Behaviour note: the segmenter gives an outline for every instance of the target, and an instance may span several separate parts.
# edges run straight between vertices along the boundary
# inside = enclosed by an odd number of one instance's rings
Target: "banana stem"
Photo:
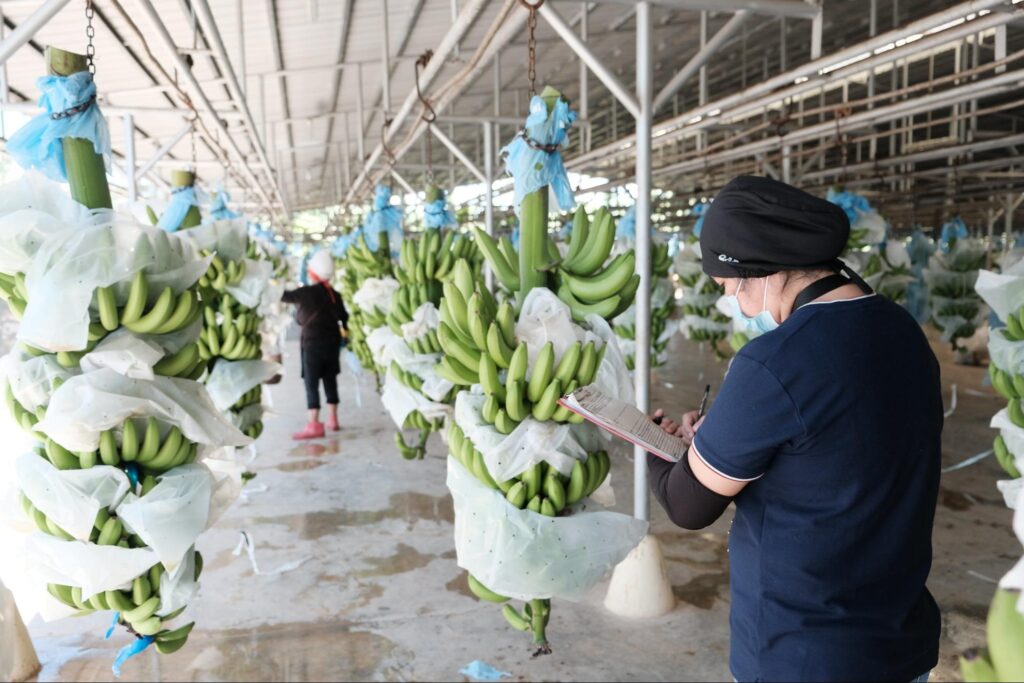
[[[62,142],[65,161],[65,168],[71,194],[73,199],[91,209],[112,208],[112,202],[103,159],[101,155],[97,154],[92,142],[88,139],[65,137]],[[51,75],[68,76],[88,69],[88,63],[85,56],[47,46],[45,56],[48,71]]]
[[[192,187],[195,183],[195,175],[191,171],[172,171],[171,178],[171,183],[174,188]],[[195,227],[201,224],[201,216],[199,208],[195,205],[191,206],[183,219],[179,229],[186,229]]]
[[[530,601],[531,621],[531,629],[533,633],[534,642],[538,647],[535,656],[539,654],[547,654],[551,652],[545,633],[550,608],[545,600],[535,599]]]

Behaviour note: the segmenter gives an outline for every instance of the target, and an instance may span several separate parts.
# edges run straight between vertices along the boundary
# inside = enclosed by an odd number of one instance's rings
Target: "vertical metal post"
[[[1006,58],[1007,54],[1007,24],[1001,24],[995,29],[994,50],[994,60],[998,61]],[[995,74],[1004,73],[1006,70],[1006,64],[995,69]]]
[[[636,92],[640,115],[636,122],[636,175],[637,191],[636,214],[636,266],[641,279],[636,302],[636,347],[635,354],[636,402],[641,411],[648,412],[650,400],[651,308],[651,207],[652,173],[653,73],[652,25],[650,2],[643,0],[637,3],[636,22]],[[650,516],[647,458],[644,448],[636,447],[635,454],[634,516],[642,520],[649,520]]]
[[[349,113],[346,111],[344,115],[344,159],[343,157],[346,190],[351,187],[352,182],[351,173],[351,135],[350,128]]]
[[[257,94],[259,102],[259,106],[260,126],[262,130],[262,137],[264,145],[269,144],[268,135],[268,131],[266,111],[265,77],[262,75],[257,76]]]
[[[811,61],[817,60],[821,57],[822,49],[823,17],[823,6],[819,1],[819,13],[812,19],[811,28],[811,53],[810,57]]]
[[[1004,216],[1004,242],[1009,245],[1012,241],[1014,204],[1014,198],[1013,194],[1007,194],[1005,199]]]
[[[699,105],[703,105],[707,102],[708,96],[708,88],[707,69],[706,65],[702,65],[699,72]],[[706,45],[708,38],[708,11],[701,11],[700,16],[700,49],[702,52]],[[639,44],[639,32],[637,38]],[[638,66],[638,74],[639,72],[639,64]]]
[[[356,64],[357,87],[356,88],[356,105],[358,124],[357,149],[359,156],[359,163],[361,167],[366,161],[365,151],[365,127],[366,125],[364,113],[362,70],[362,62]]]
[[[788,184],[791,184],[791,173],[792,159],[789,145],[782,145],[782,181]]]
[[[483,145],[485,186],[484,191],[484,216],[485,232],[489,235],[494,236],[493,196],[494,154],[493,125],[486,121],[482,123],[484,140]],[[494,292],[493,271],[488,266],[485,270],[485,284],[489,292]]]
[[[8,74],[5,60],[0,65],[0,104],[7,104],[9,100],[9,95]],[[4,20],[3,8],[0,5],[0,42],[1,44],[6,36],[6,26]],[[0,137],[7,139],[4,118],[4,111],[0,108]]]
[[[579,114],[585,123],[580,127],[580,152],[586,152],[589,148],[590,127],[589,114],[588,70],[584,61],[579,58],[579,99],[580,105]],[[589,20],[588,3],[583,1],[580,16],[580,38],[586,44],[589,38]]]
[[[385,118],[389,117],[391,109],[390,70],[389,25],[388,22],[388,0],[380,0],[382,11],[382,91],[384,114]]]
[[[247,96],[248,86],[246,74],[246,60],[243,0],[236,0],[236,17],[238,41],[237,66],[236,70],[238,77],[239,85],[243,95]]]
[[[787,68],[787,24],[786,17],[782,16],[780,19],[780,73],[785,72]]]
[[[134,203],[137,198],[137,184],[135,175],[136,169],[135,138],[135,128],[132,114],[128,114],[123,117],[124,131],[124,151],[128,199],[128,203]]]
[[[500,50],[496,50],[493,63],[494,67],[493,72],[493,92],[492,96],[493,104],[493,113],[495,117],[501,117],[501,54]]]

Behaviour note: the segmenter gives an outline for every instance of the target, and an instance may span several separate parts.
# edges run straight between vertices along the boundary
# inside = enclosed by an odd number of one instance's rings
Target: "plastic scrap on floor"
[[[997,580],[982,574],[973,570],[968,570],[967,574],[975,578],[990,584],[998,585],[1000,583]]]
[[[944,414],[944,418],[949,418],[955,411],[957,407],[957,397],[958,393],[956,384],[952,384],[951,389],[951,400],[950,407]]]
[[[483,681],[497,681],[504,677],[511,677],[510,673],[498,670],[491,666],[479,660],[474,660],[461,669],[459,673],[476,680]]]
[[[115,677],[120,678],[122,665],[132,657],[144,651],[155,639],[150,636],[146,636],[139,639],[121,649],[118,654],[112,666],[112,671]]]
[[[970,457],[959,463],[941,470],[942,473],[947,473],[968,467],[984,459],[993,454],[994,450],[990,449]]]
[[[309,555],[284,564],[274,570],[269,572],[260,570],[255,557],[255,543],[248,532],[242,530],[240,540],[233,552],[233,556],[239,556],[244,549],[248,556],[255,575],[272,576],[281,574],[295,570],[312,558]]]

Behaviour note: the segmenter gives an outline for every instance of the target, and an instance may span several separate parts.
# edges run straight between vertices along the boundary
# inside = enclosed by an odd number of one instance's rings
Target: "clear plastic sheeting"
[[[49,351],[74,351],[86,348],[91,305],[96,288],[117,285],[119,301],[125,301],[135,272],[145,269],[152,303],[168,285],[176,295],[193,285],[208,268],[209,259],[200,258],[189,244],[156,228],[139,224],[128,215],[99,212],[93,225],[81,225],[57,239],[49,240],[38,250],[26,275],[28,302],[19,331],[19,339],[35,347]]]
[[[997,315],[1000,319],[1005,321],[1010,315],[1018,312],[1024,299],[1024,261],[1019,261],[1009,267],[1001,274],[985,270],[979,272],[975,284],[975,288],[978,293]]]
[[[180,236],[194,245],[197,251],[210,250],[226,261],[237,261],[245,258],[249,237],[245,219],[239,218],[210,222],[191,228],[184,232]]]
[[[428,420],[446,417],[451,412],[451,408],[444,404],[433,402],[421,393],[405,385],[389,371],[385,377],[381,399],[383,405],[399,428],[403,426],[407,417],[415,411],[419,411]]]
[[[74,230],[75,226],[88,223],[92,217],[88,209],[71,198],[64,187],[30,171],[17,180],[3,185],[0,189],[0,273],[27,272],[34,255],[47,240],[63,230]]]
[[[81,370],[87,373],[103,368],[107,368],[127,377],[135,379],[150,380],[154,378],[153,366],[165,356],[164,350],[159,344],[145,340],[121,327],[101,340],[94,350],[81,358],[80,363]]]
[[[412,342],[422,338],[432,330],[438,328],[440,323],[439,314],[437,309],[432,302],[428,301],[417,308],[413,313],[412,320],[401,325],[402,336],[408,342]]]
[[[245,275],[239,283],[234,285],[228,285],[225,290],[229,294],[243,306],[248,308],[259,309],[262,305],[276,301],[280,301],[283,290],[283,284],[279,291],[272,281],[273,267],[269,261],[245,259]]]
[[[53,354],[35,357],[17,348],[4,357],[0,363],[4,378],[9,384],[12,392],[20,404],[26,409],[34,412],[38,407],[47,405],[55,389],[55,384],[64,382],[72,376],[71,372],[58,364]]]
[[[353,303],[359,308],[366,311],[372,311],[376,309],[384,314],[390,313],[392,296],[400,287],[398,281],[390,277],[384,278],[367,278],[353,296]]]
[[[205,382],[206,389],[214,406],[222,412],[227,410],[233,405],[248,391],[281,372],[282,367],[279,363],[259,360],[228,361],[221,359],[214,366],[213,370]]]
[[[1019,471],[1024,471],[1024,430],[1013,423],[1009,416],[1008,408],[1005,408],[994,415],[990,423],[990,427],[998,429],[1010,453],[1015,455],[1015,464]]]
[[[1014,480],[1019,484],[1015,493],[1015,504],[1011,506],[1015,509],[1013,520],[1013,530],[1022,546],[1024,546],[1024,480],[1018,479]],[[1024,591],[1024,562],[1023,556],[1016,564],[1000,581],[1000,588]],[[1018,600],[1017,611],[1024,615],[1024,592]]]
[[[991,360],[1000,370],[1018,375],[1024,375],[1024,342],[1017,342],[1006,339],[998,328],[989,335],[989,352]]]
[[[233,427],[213,404],[204,386],[194,381],[157,376],[152,382],[128,378],[106,368],[86,374],[70,378],[51,397],[46,417],[36,425],[36,429],[71,451],[91,451],[97,449],[101,432],[121,425],[126,418],[152,416],[162,421],[169,430],[169,424],[178,426],[186,438],[199,444],[223,446],[244,446],[253,441]]]
[[[485,486],[453,459],[448,458],[447,484],[453,498],[455,514],[455,543],[459,566],[497,593],[519,600],[558,598],[578,602],[592,588],[640,542],[647,532],[648,523],[620,513],[600,509],[585,500],[573,507],[571,515],[552,518],[516,508],[507,502],[502,493]]]
[[[78,541],[64,541],[42,533],[35,533],[25,540],[25,558],[38,582],[81,587],[84,600],[102,591],[120,589],[159,562],[156,553],[150,548],[125,549],[115,545],[104,546]]]

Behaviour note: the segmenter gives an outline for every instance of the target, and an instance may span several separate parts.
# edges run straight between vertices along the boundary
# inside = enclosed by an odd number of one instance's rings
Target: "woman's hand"
[[[688,444],[692,442],[695,435],[700,426],[703,421],[703,416],[698,420],[698,411],[693,411],[683,414],[678,422],[665,418],[663,410],[658,409],[651,418],[662,418],[659,426],[662,430],[671,435],[685,440]]]

